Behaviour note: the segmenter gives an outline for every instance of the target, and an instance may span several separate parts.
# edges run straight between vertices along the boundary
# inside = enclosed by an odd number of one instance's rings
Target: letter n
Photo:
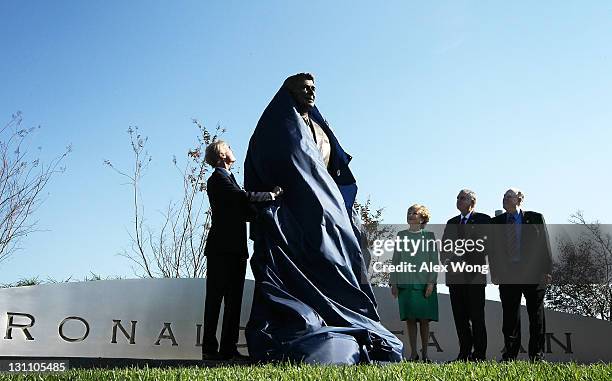
[[[6,334],[4,339],[11,340],[12,338],[12,328],[21,328],[26,338],[26,340],[30,341],[34,339],[28,330],[30,328],[34,325],[35,321],[34,316],[29,314],[23,313],[17,313],[7,312],[8,317],[7,324]],[[21,324],[13,322],[15,316],[28,318],[30,321],[29,323]]]
[[[567,332],[565,332],[566,341],[565,345],[559,340],[554,336],[554,333],[546,333],[546,353],[553,353],[552,350],[551,340],[558,344],[564,351],[564,353],[568,354],[572,354],[571,333]]]
[[[113,320],[112,336],[111,343],[117,343],[117,327],[129,341],[129,344],[135,344],[135,337],[136,325],[137,321],[131,321],[131,332],[129,335],[126,329],[122,326],[121,321],[122,320]]]

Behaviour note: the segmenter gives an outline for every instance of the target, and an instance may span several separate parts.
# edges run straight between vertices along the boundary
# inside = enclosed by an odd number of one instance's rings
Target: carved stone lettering
[[[197,347],[201,347],[202,345],[202,324],[196,324],[196,342],[195,346]]]
[[[58,330],[60,337],[64,340],[70,342],[79,342],[85,340],[90,332],[90,328],[88,323],[84,318],[74,316],[70,316],[65,318],[60,324]],[[63,331],[64,324],[71,320],[75,320],[81,322],[85,328],[85,330],[82,336],[77,338],[70,338],[65,335]]]
[[[563,349],[565,354],[571,354],[573,353],[572,349],[571,334],[570,332],[564,332],[566,338],[565,345],[558,339],[554,335],[554,333],[546,333],[546,353],[553,353],[552,348],[551,341],[553,341]]]
[[[128,333],[121,323],[121,320],[113,320],[112,336],[111,343],[117,343],[117,338],[116,340],[117,332],[117,327],[122,332],[125,337],[129,340],[129,344],[135,344],[135,339],[136,325],[137,321],[131,321],[131,332],[129,335]]]
[[[439,352],[443,352],[442,348],[441,348],[437,339],[434,332],[430,332],[429,336],[430,338],[430,342],[429,340],[428,346],[431,346],[436,347],[436,351]]]
[[[11,340],[12,338],[12,329],[15,328],[21,328],[21,329],[27,340],[32,341],[34,340],[33,336],[29,332],[28,328],[30,328],[34,325],[35,321],[34,316],[26,313],[21,313],[7,312],[7,326],[6,333],[4,339]],[[16,317],[26,318],[30,320],[29,323],[17,323],[13,320]]]
[[[164,322],[164,327],[160,333],[157,340],[154,344],[155,345],[160,345],[161,338],[162,339],[170,339],[172,342],[172,346],[178,346],[178,343],[177,343],[171,328],[171,323]],[[164,332],[168,332],[167,334]]]

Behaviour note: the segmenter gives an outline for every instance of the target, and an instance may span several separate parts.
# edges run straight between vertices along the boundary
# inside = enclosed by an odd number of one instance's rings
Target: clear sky
[[[316,75],[318,106],[353,159],[351,167],[358,181],[361,201],[370,195],[375,206],[385,207],[385,223],[404,223],[406,207],[416,202],[430,206],[433,223],[442,223],[455,214],[456,192],[465,186],[478,192],[478,209],[489,214],[500,208],[503,192],[512,185],[526,191],[525,208],[542,212],[550,223],[564,223],[573,211],[583,209],[587,218],[610,223],[612,178],[609,174],[612,113],[612,3],[605,1],[478,2],[474,1],[150,1],[28,1],[6,0],[0,2],[0,120],[8,121],[13,111],[22,110],[26,126],[41,124],[31,147],[43,146],[42,156],[47,159],[71,142],[74,151],[66,161],[67,171],[51,182],[46,201],[35,216],[42,231],[28,236],[12,259],[0,265],[0,284],[26,277],[81,278],[92,271],[103,276],[134,276],[128,261],[116,254],[129,247],[130,191],[121,178],[102,164],[105,158],[126,169],[131,163],[127,127],[137,125],[149,139],[148,148],[153,157],[143,189],[147,214],[152,222],[168,202],[180,198],[180,180],[171,162],[173,154],[182,159],[198,135],[190,120],[195,116],[211,128],[218,122],[228,129],[226,136],[240,159],[244,158],[247,142],[263,110],[286,76],[306,70]]]

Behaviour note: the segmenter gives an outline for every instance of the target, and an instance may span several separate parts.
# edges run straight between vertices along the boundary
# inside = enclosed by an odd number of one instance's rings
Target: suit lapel
[[[521,209],[520,213],[521,215],[521,223],[524,224],[529,224],[532,222],[527,218],[525,216],[525,212]]]
[[[471,212],[469,219],[466,222],[466,224],[472,224],[474,223],[475,213],[477,212],[473,211],[472,210],[472,214]]]
[[[232,174],[227,171],[217,167],[215,170],[220,176],[223,176],[229,179],[233,184],[239,188],[240,188],[235,178]]]
[[[234,184],[235,185],[238,187],[240,187],[237,182],[237,181],[234,176],[232,172],[229,176],[229,177],[232,181]]]

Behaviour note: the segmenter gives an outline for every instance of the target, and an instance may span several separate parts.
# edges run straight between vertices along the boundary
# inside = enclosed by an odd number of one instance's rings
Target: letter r
[[[19,313],[7,312],[8,317],[6,333],[4,339],[11,340],[12,338],[12,328],[21,328],[27,340],[35,340],[27,329],[30,328],[34,325],[35,321],[34,316],[29,314],[23,313]],[[17,316],[27,318],[31,321],[27,324],[23,324],[15,323],[13,318]]]

